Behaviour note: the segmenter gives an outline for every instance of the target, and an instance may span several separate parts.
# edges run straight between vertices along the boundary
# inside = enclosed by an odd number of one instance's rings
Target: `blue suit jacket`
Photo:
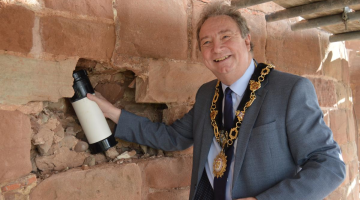
[[[325,124],[323,120],[323,114],[319,106],[313,85],[308,79],[293,75],[273,70],[256,93],[256,99],[251,107],[247,110],[239,133],[236,152],[232,195],[234,199],[246,197],[255,197],[259,200],[269,200],[296,199],[313,200],[322,199],[339,186],[345,177],[345,165],[341,158],[340,148],[333,139],[332,132]],[[190,198],[193,199],[197,185],[202,175],[214,134],[210,121],[210,108],[216,85],[216,79],[201,86],[196,97],[196,102],[191,110],[181,119],[176,121],[170,126],[160,123],[154,123],[145,118],[137,116],[123,110],[119,120],[116,132],[116,137],[167,151],[182,150],[194,145]]]

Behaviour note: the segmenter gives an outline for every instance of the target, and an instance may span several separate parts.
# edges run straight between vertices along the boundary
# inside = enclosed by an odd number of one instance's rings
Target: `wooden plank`
[[[353,31],[355,32],[350,32],[339,34],[333,35],[329,37],[329,41],[332,42],[344,41],[351,40],[356,40],[360,39],[360,31]]]
[[[305,20],[299,22],[292,25],[291,24],[291,29],[294,31],[300,30],[313,28],[326,26],[335,24],[339,24],[344,23],[342,16],[342,14],[336,14],[338,15],[334,15],[323,17],[313,19]],[[348,22],[351,21],[360,19],[360,11],[358,11],[356,12],[346,14],[348,15]]]
[[[231,1],[231,5],[232,5],[238,8],[244,8],[260,4],[272,1],[273,0],[238,0],[236,1]]]
[[[300,6],[290,8],[283,10],[267,15],[266,16],[266,20],[267,22],[271,22],[294,17],[310,14],[318,12],[323,12],[334,9],[343,8],[343,7],[358,4],[360,4],[360,0],[327,0],[325,1],[317,2]]]

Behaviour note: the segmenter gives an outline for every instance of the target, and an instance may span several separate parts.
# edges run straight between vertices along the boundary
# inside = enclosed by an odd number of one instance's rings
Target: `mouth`
[[[224,60],[230,57],[230,55],[217,59],[215,59],[214,62],[219,62]]]

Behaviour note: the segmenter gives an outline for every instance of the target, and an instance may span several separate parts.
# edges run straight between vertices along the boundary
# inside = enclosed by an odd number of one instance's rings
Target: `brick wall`
[[[85,68],[90,70],[92,84],[116,105],[156,121],[171,123],[190,109],[197,89],[201,84],[215,78],[202,63],[196,41],[195,26],[201,10],[208,0],[138,0],[134,1],[118,0],[80,0],[75,2],[68,0],[1,0],[0,5],[0,99],[0,158],[4,164],[0,165],[0,200],[21,199],[120,199],[188,199],[192,157],[192,148],[179,152],[156,152],[157,156],[147,156],[107,163],[104,155],[95,157],[97,165],[89,168],[80,168],[85,158],[89,157],[88,152],[75,152],[72,145],[81,140],[75,129],[64,124],[74,124],[74,113],[65,99],[73,95],[71,74],[74,69]],[[273,3],[267,3],[240,10],[248,20],[255,48],[254,57],[260,62],[273,63],[279,70],[296,74],[309,78],[314,84],[325,121],[333,131],[335,139],[341,147],[347,168],[347,177],[340,187],[325,199],[331,200],[346,199],[358,199],[358,132],[356,119],[358,87],[357,68],[359,55],[354,48],[360,46],[348,44],[346,49],[344,43],[329,43],[327,33],[314,29],[296,32],[290,31],[290,26],[296,19],[265,23],[265,14],[282,8]],[[40,133],[52,136],[43,143],[36,141],[47,151],[39,155],[33,140]],[[128,149],[137,144],[121,142],[119,148]],[[156,151],[151,148],[136,146],[143,151]],[[67,145],[62,144],[61,140],[68,140]],[[120,93],[109,92],[107,87]],[[49,124],[49,119],[53,120],[55,125]],[[49,174],[41,174],[48,169]]]

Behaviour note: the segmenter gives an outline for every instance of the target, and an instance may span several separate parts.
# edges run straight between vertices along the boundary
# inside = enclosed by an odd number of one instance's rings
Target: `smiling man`
[[[276,200],[295,199],[318,200],[323,199],[341,184],[345,176],[345,165],[342,160],[339,146],[333,139],[331,130],[324,124],[322,112],[318,104],[314,88],[310,81],[304,78],[274,70],[274,66],[256,62],[253,58],[250,32],[245,20],[235,8],[219,3],[208,5],[199,22],[197,33],[198,41],[205,66],[218,78],[203,85],[198,91],[193,108],[186,115],[169,126],[161,123],[154,123],[147,119],[114,107],[99,94],[87,96],[98,104],[106,116],[118,124],[115,137],[168,151],[185,149],[193,145],[193,162],[190,197],[191,200],[228,200],[232,199],[251,200]]]

